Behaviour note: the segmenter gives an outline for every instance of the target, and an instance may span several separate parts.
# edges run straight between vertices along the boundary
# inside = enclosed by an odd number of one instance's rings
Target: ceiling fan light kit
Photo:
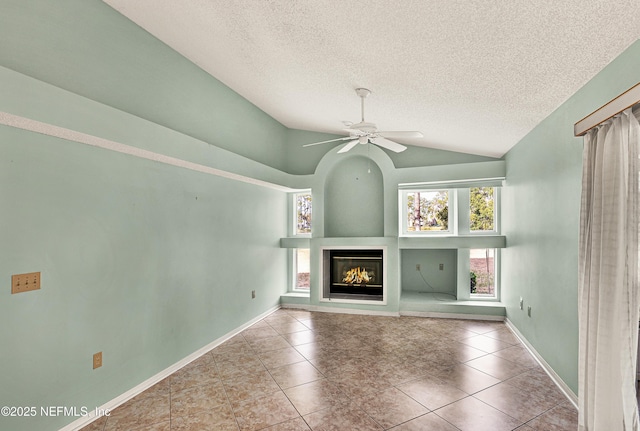
[[[343,124],[348,127],[347,132],[348,130],[351,136],[307,144],[302,146],[306,147],[333,142],[349,140],[337,153],[343,153],[347,152],[359,144],[364,145],[371,143],[397,153],[404,151],[407,147],[403,145],[386,138],[418,138],[423,137],[422,132],[412,131],[378,131],[376,125],[365,121],[364,110],[364,101],[371,93],[370,89],[362,88],[356,88],[356,93],[361,99],[361,121],[355,124],[345,120]]]

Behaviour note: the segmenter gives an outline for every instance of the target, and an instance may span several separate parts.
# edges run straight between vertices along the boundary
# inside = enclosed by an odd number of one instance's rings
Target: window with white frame
[[[497,232],[496,219],[496,201],[497,193],[495,187],[473,187],[469,189],[469,212],[470,216],[469,220],[470,232],[474,233]]]
[[[474,297],[497,298],[497,282],[496,277],[497,259],[498,249],[488,248],[490,249],[470,249],[470,296]]]
[[[401,190],[401,210],[402,232],[407,235],[426,235],[451,234],[454,230],[454,224],[455,190],[444,189],[442,190]]]
[[[310,249],[293,249],[294,271],[294,281],[293,290],[299,290],[308,291],[310,287]]]
[[[491,186],[480,186],[476,187],[429,189],[400,189],[399,194],[399,207],[400,231],[402,236],[457,235],[469,235],[498,234],[500,230],[498,221],[499,187]]]
[[[312,196],[310,192],[294,193],[294,233],[296,235],[310,235],[312,228]]]

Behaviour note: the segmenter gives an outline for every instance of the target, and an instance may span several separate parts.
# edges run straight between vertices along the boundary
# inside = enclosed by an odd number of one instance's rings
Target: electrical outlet
[[[420,271],[421,269],[421,268],[420,264],[416,264],[416,271]]]
[[[102,366],[102,352],[98,352],[93,355],[93,370]]]
[[[439,270],[442,270],[440,271],[444,270],[444,265],[445,264],[441,263],[439,265]]]
[[[12,275],[12,287],[11,294],[21,293],[29,291],[36,290],[40,289],[40,284],[41,272],[34,272],[32,273],[28,273],[22,274]]]
[[[252,299],[255,299],[256,297],[256,291],[254,290],[253,289],[251,295]]]
[[[529,306],[528,305],[527,310],[528,317],[531,317],[531,306]]]
[[[519,305],[520,310],[523,310],[523,298],[521,297],[520,296]]]

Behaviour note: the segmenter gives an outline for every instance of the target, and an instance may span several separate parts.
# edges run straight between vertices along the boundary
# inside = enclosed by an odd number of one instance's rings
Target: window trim
[[[469,286],[468,290],[469,294],[469,299],[473,300],[486,301],[500,301],[500,252],[501,248],[491,248],[494,252],[494,260],[493,264],[494,278],[494,294],[490,296],[485,294],[479,294],[471,293],[470,288],[470,270],[469,273]],[[469,270],[471,265],[471,258],[469,255]],[[471,250],[469,248],[469,253]]]
[[[458,226],[457,204],[458,198],[456,189],[448,188],[417,188],[415,189],[399,189],[399,204],[400,210],[399,219],[399,236],[404,237],[428,237],[451,236],[456,236],[458,233],[457,225]],[[409,193],[425,193],[442,192],[444,191],[448,192],[448,230],[444,231],[423,231],[417,232],[408,230],[408,210],[407,206]]]
[[[311,237],[313,232],[313,197],[311,189],[306,190],[302,190],[292,193],[291,205],[292,207],[292,221],[291,226],[292,232],[292,236],[304,238],[305,237]],[[312,200],[311,213],[311,225],[310,232],[306,233],[298,233],[298,219],[297,200],[299,195],[310,195]]]
[[[501,199],[501,186],[486,184],[470,185],[464,184],[469,187],[455,188],[433,188],[425,187],[415,188],[399,187],[398,192],[398,227],[399,237],[415,237],[470,236],[493,236],[500,235],[501,230],[500,223]],[[408,219],[407,208],[408,193],[443,191],[449,191],[449,231],[424,231],[418,232],[412,231],[408,231],[407,226]],[[470,231],[470,189],[474,187],[492,187],[494,190],[494,230],[488,231]]]
[[[485,235],[500,235],[500,225],[499,221],[500,207],[500,193],[501,187],[495,186],[488,186],[480,185],[466,189],[469,191],[469,195],[467,199],[467,205],[469,208],[469,216],[466,221],[466,225],[468,226],[468,231],[469,235],[476,235],[480,236]],[[482,231],[478,230],[471,230],[470,208],[471,208],[470,194],[471,188],[476,188],[474,187],[486,188],[490,187],[494,189],[494,202],[493,223],[494,229]]]
[[[302,293],[309,293],[312,287],[305,288],[301,288],[297,285],[298,265],[298,250],[301,250],[303,248],[295,248],[291,250],[292,273],[291,292]],[[306,249],[309,250],[310,255],[310,249]]]

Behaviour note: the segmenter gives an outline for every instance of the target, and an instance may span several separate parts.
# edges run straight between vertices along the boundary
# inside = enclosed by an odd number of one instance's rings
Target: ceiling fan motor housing
[[[378,130],[377,129],[376,125],[373,123],[363,122],[359,122],[361,123],[354,124],[350,126],[350,129],[353,130],[360,131],[366,133],[374,133]]]

